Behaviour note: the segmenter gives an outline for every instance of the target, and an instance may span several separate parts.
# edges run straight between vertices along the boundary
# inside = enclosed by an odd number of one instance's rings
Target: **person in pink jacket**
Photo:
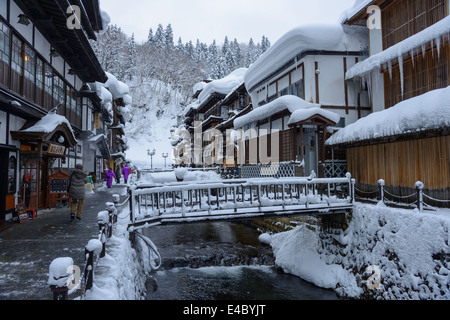
[[[127,165],[126,163],[122,170],[123,175],[124,177],[124,181],[126,185],[128,178],[128,177],[130,173],[130,169]]]

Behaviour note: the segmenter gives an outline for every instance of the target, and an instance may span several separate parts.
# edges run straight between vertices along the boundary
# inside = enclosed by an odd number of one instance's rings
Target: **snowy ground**
[[[336,234],[315,232],[303,226],[287,232],[272,235],[266,234],[261,235],[260,240],[271,245],[273,249],[277,265],[287,273],[293,274],[320,287],[335,289],[339,294],[353,298],[370,297],[381,299],[450,299],[450,210],[422,213],[415,210],[394,209],[376,205],[358,204],[347,229]],[[141,293],[145,291],[145,279],[138,262],[130,263],[137,260],[135,250],[130,247],[126,225],[128,212],[126,208],[120,215],[118,227],[112,239],[108,241],[107,257],[100,261],[96,275],[94,289],[87,294],[87,300],[133,300],[142,298]],[[371,268],[376,272],[364,275]],[[366,283],[367,280],[374,280],[371,285]]]
[[[450,210],[422,213],[415,210],[394,209],[381,206],[358,204],[347,230],[336,235],[314,232],[302,225],[291,231],[271,236],[267,235],[262,236],[262,240],[270,243],[273,248],[277,263],[286,272],[296,275],[321,287],[335,289],[339,294],[355,298],[369,296],[380,299],[450,299],[450,232]],[[366,286],[365,280],[369,278],[376,281]],[[373,273],[363,275],[372,267]]]

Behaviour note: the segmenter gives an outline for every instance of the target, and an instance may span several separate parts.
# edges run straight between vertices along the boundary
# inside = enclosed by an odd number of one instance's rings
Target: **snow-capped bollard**
[[[86,278],[86,290],[88,290],[92,289],[93,285],[94,262],[94,255],[97,255],[101,253],[102,249],[102,242],[96,239],[91,239],[88,243],[85,248],[85,260],[86,264],[84,273]]]
[[[113,226],[117,221],[117,210],[114,203],[112,202],[107,202],[106,205],[106,210],[108,211],[109,219],[107,236],[109,239],[112,235],[112,232]]]
[[[384,203],[384,191],[385,181],[383,179],[379,179],[378,181],[378,185],[380,190],[380,201]]]
[[[176,169],[175,170],[175,175],[178,182],[182,182],[184,179],[184,177],[188,171],[187,168],[178,168]]]
[[[100,254],[101,259],[105,256],[106,252],[106,238],[107,228],[109,220],[109,212],[107,211],[100,211],[97,216],[97,220],[99,228],[99,238],[102,243],[102,250]]]
[[[74,263],[73,259],[69,257],[63,258],[58,258],[52,261],[49,268],[49,276],[48,283],[53,294],[53,300],[67,300],[68,284],[69,280],[72,275],[69,271]]]
[[[113,194],[113,201],[116,206],[119,204],[120,199],[120,195],[117,194]]]
[[[419,211],[422,212],[423,210],[423,195],[424,183],[420,181],[417,181],[415,185],[417,193],[417,206]]]

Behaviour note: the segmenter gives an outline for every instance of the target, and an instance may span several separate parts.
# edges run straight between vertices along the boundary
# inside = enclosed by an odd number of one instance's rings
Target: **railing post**
[[[380,201],[384,203],[384,191],[385,181],[383,179],[379,179],[381,180],[378,180],[378,185],[380,189]]]
[[[417,206],[419,211],[422,212],[423,212],[423,193],[424,185],[421,181],[417,181],[415,185],[417,193]]]
[[[113,227],[115,220],[115,215],[116,209],[114,203],[110,202],[107,202],[106,205],[109,217],[108,227],[108,231],[107,234],[108,238],[111,238],[112,234]]]
[[[93,285],[93,272],[94,267],[93,263],[94,259],[94,252],[89,250],[86,246],[85,248],[85,268],[84,273],[86,281],[86,285],[85,289],[88,290],[92,289]]]
[[[109,218],[109,214],[108,211],[100,211],[97,216],[97,220],[99,228],[99,239],[102,243],[102,250],[100,254],[101,259],[102,258],[106,255],[106,230]]]
[[[85,247],[85,268],[84,273],[86,281],[86,285],[85,290],[91,290],[93,286],[94,262],[94,255],[100,253],[102,249],[102,242],[96,239],[91,239]]]
[[[356,179],[352,178],[354,179],[351,179],[352,193],[352,204],[355,204],[356,199],[355,195],[355,191]]]

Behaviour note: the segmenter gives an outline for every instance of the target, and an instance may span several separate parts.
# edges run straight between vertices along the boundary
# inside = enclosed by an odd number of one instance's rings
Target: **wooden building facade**
[[[379,179],[383,179],[387,188],[400,197],[405,197],[415,191],[415,185],[417,181],[423,182],[427,193],[436,199],[450,200],[450,115],[450,78],[450,52],[449,43],[450,27],[449,0],[402,0],[386,1],[378,0],[369,2],[367,6],[348,20],[348,24],[364,24],[368,17],[367,9],[369,5],[377,5],[381,11],[381,29],[376,40],[376,35],[369,41],[372,46],[376,46],[376,41],[382,45],[382,50],[372,50],[373,54],[347,73],[354,80],[371,81],[371,87],[383,88],[383,99],[372,98],[376,104],[374,117],[365,118],[335,134],[327,143],[337,150],[342,148],[346,150],[348,169],[356,179],[358,186],[364,190],[373,190],[377,188]],[[357,127],[371,126],[374,119],[389,115],[399,116],[394,130],[383,132],[383,124],[369,136],[354,134]],[[419,118],[428,119],[415,128],[407,123],[418,123]],[[398,198],[399,202],[408,202],[412,199]],[[370,65],[375,66],[374,61],[378,63],[378,67],[366,68]],[[432,205],[441,205],[445,203],[435,201]],[[392,55],[393,50],[398,54]]]
[[[62,8],[62,1],[50,0],[35,1],[5,0],[0,2],[0,169],[0,220],[10,219],[18,204],[27,203],[29,207],[35,210],[46,207],[48,180],[54,171],[74,169],[77,163],[83,163],[84,158],[83,149],[84,143],[90,132],[87,132],[88,121],[94,117],[94,113],[101,114],[84,94],[84,84],[97,81],[105,82],[107,78],[90,45],[89,40],[96,40],[96,32],[103,29],[98,1],[76,1],[82,8],[82,22],[79,29],[72,30],[67,27],[69,2],[66,7]],[[49,114],[55,114],[65,119],[49,131],[37,125]]]

